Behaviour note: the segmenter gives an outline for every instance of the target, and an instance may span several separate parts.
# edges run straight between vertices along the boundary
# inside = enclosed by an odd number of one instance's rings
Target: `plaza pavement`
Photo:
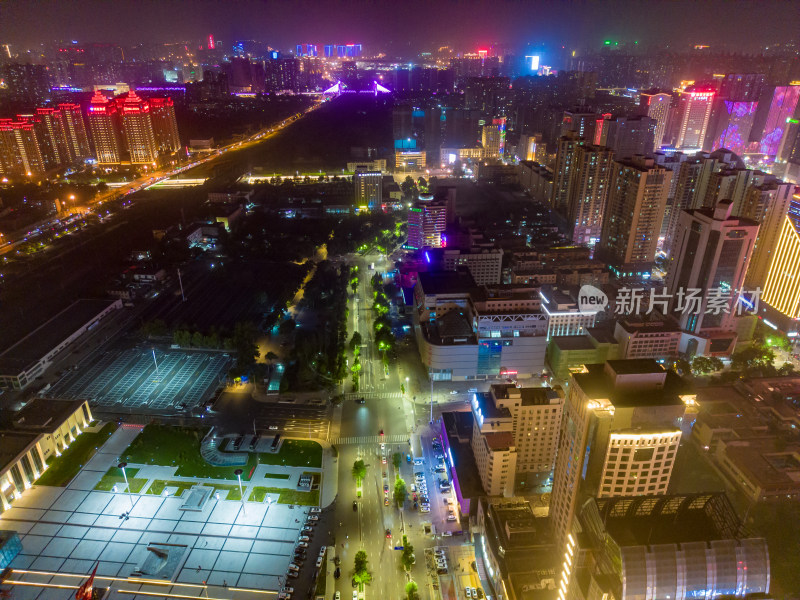
[[[131,599],[131,594],[119,594],[119,590],[145,591],[154,587],[138,583],[136,577],[128,579],[149,554],[147,546],[154,543],[184,545],[186,550],[172,578],[172,593],[199,597],[206,584],[212,586],[212,598],[274,598],[276,590],[286,583],[285,574],[308,507],[280,505],[273,502],[256,503],[210,499],[200,511],[181,511],[184,500],[177,497],[97,491],[93,489],[104,473],[118,462],[118,457],[139,433],[139,428],[120,427],[66,488],[35,486],[25,492],[0,518],[0,529],[18,531],[24,549],[12,563],[12,581],[58,585],[79,586],[82,580],[68,574],[86,576],[99,560],[96,586],[112,586],[113,595]],[[74,590],[51,587],[26,586],[14,585],[14,599],[63,600],[74,597]],[[261,465],[248,485],[291,486],[290,480],[264,479],[258,472],[298,472],[306,469]],[[146,466],[141,473],[149,478],[165,478],[175,468]],[[322,500],[335,498],[335,486],[323,486]],[[323,467],[335,460],[329,446],[323,452]],[[197,480],[212,487],[213,480]],[[156,591],[165,591],[163,584]]]

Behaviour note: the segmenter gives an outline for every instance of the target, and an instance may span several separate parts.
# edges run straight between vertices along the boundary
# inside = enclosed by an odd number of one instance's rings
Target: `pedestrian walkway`
[[[360,436],[340,437],[331,439],[330,443],[334,445],[346,445],[373,444],[385,443],[389,444],[396,443],[407,443],[409,439],[409,435],[397,434],[399,435],[371,436]]]
[[[367,400],[372,399],[399,399],[403,397],[402,392],[368,392],[347,393],[345,395],[346,399],[351,399],[363,398]]]

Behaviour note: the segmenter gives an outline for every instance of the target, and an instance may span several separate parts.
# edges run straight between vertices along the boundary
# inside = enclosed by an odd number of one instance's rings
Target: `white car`
[[[353,593],[353,600],[358,600],[358,594],[357,590],[354,590]]]
[[[307,518],[308,521],[318,521],[319,519],[320,518],[316,515],[309,515]]]
[[[288,593],[294,593],[294,589],[292,587],[286,586],[285,586],[282,591]]]
[[[340,591],[336,591],[335,593],[334,600],[341,600],[341,596]]]
[[[451,514],[449,515],[448,515],[446,520],[449,522],[457,521],[455,515]]]
[[[465,590],[465,594],[467,599],[471,599],[472,597],[471,587],[466,587]]]
[[[323,557],[321,556],[319,556],[316,562],[316,567],[319,568],[321,567],[323,561]]]
[[[317,507],[313,507],[311,508],[310,508],[309,512],[313,514],[318,514],[322,512],[323,511],[319,508]]]

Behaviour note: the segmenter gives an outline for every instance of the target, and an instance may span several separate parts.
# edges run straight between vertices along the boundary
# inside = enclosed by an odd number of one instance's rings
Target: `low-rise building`
[[[36,399],[20,411],[7,418],[0,429],[0,502],[2,511],[8,510],[15,499],[19,498],[25,490],[29,489],[47,468],[48,463],[55,457],[60,455],[89,425],[94,420],[87,401],[81,400],[67,401],[48,399]]]
[[[86,332],[96,326],[103,318],[122,307],[122,299],[108,300],[81,299],[75,302],[2,353],[0,357],[0,388],[23,390],[47,370],[59,354]]]
[[[678,354],[678,348],[681,340],[682,332],[673,319],[654,314],[653,318],[630,316],[618,320],[615,325],[614,336],[619,344],[619,357],[625,359],[652,358],[663,361],[676,358]]]
[[[558,381],[568,381],[571,374],[584,371],[584,364],[599,364],[609,360],[620,359],[619,344],[610,331],[599,327],[589,327],[583,335],[554,336],[549,339],[546,354],[546,363],[550,370],[554,379]]]
[[[587,328],[594,327],[597,313],[593,311],[581,311],[576,300],[561,290],[544,285],[540,293],[542,302],[542,311],[548,316],[548,328],[547,337],[577,335],[584,334]]]

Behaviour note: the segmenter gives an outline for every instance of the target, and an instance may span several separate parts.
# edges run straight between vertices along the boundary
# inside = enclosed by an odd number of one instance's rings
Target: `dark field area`
[[[132,207],[120,211],[105,223],[93,225],[81,233],[58,240],[44,251],[29,257],[20,257],[13,260],[0,291],[0,348],[7,347],[77,299],[84,297],[104,297],[107,284],[127,264],[126,259],[132,249],[154,247],[153,229],[163,229],[181,221],[181,212],[188,223],[201,214],[201,205],[206,197],[205,189],[186,189],[177,191],[155,191],[139,192]]]
[[[391,112],[391,100],[363,94],[341,95],[278,134],[252,147],[229,153],[222,158],[188,172],[188,176],[212,175],[216,178],[234,179],[247,172],[255,172],[262,168],[265,173],[317,172],[321,170],[334,171],[344,169],[348,161],[365,159],[366,155],[356,157],[351,150],[372,148],[378,157],[385,157],[392,151]]]
[[[264,261],[237,262],[227,260],[214,263],[213,269],[208,261],[197,261],[183,274],[186,302],[182,301],[179,292],[162,295],[146,313],[145,320],[160,319],[171,329],[179,328],[207,332],[213,327],[222,330],[231,330],[238,321],[251,321],[258,324],[264,313],[271,312],[274,306],[281,308],[294,294],[306,272],[307,267],[290,263],[279,263]]]

